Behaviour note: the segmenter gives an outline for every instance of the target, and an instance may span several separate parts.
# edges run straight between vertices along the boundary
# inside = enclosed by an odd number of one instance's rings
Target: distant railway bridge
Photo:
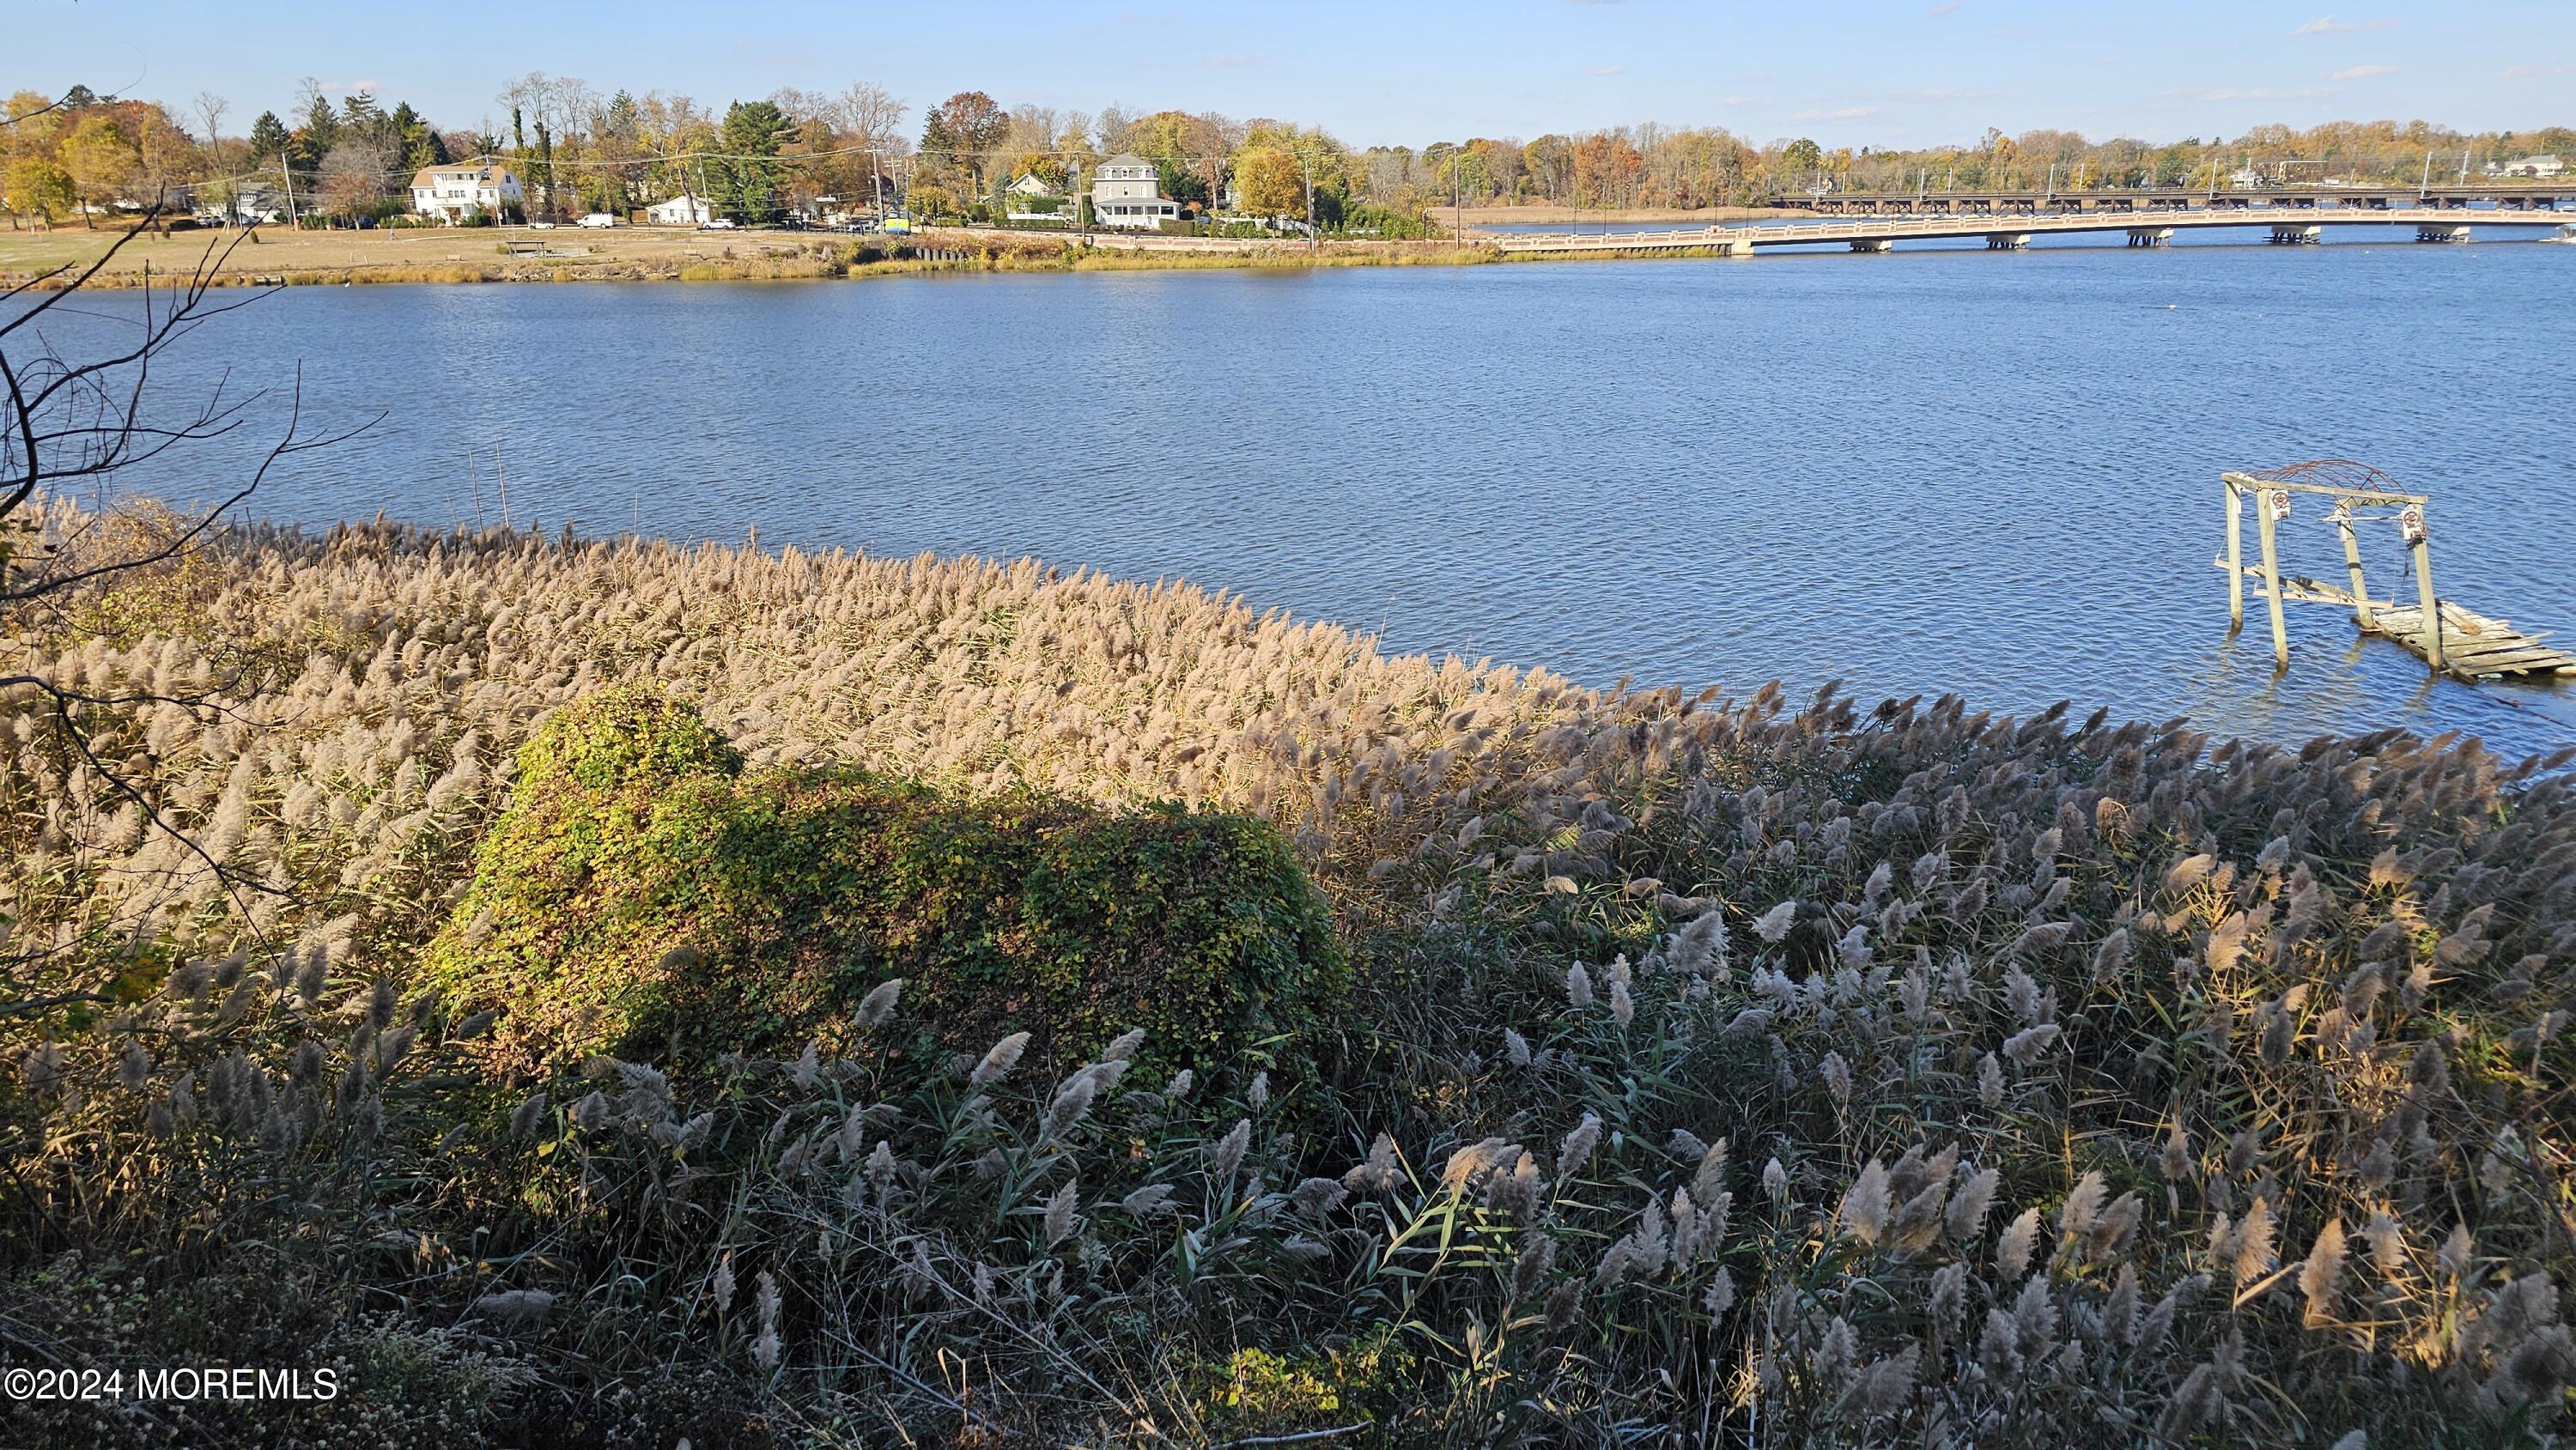
[[[1785,194],[1767,198],[1764,205],[1831,215],[1969,215],[1988,216],[2201,209],[2240,212],[2281,208],[2301,210],[2549,210],[2576,202],[2576,184],[2530,181],[2517,184],[2407,187],[2291,187],[2197,191],[2168,188],[2024,192],[2011,191]]]
[[[1990,249],[2017,250],[2039,235],[2070,233],[2122,233],[2131,247],[2164,246],[2181,230],[2266,227],[2274,244],[2318,243],[2331,226],[2412,226],[2421,242],[2468,242],[2473,227],[2533,228],[2576,222],[2576,213],[2529,207],[2475,209],[2428,206],[2384,207],[2356,205],[2325,207],[2183,207],[2012,212],[1845,216],[1806,222],[1689,228],[1650,232],[1560,233],[1487,233],[1482,239],[1508,255],[1572,255],[1602,253],[1705,253],[1749,257],[1759,249],[1840,244],[1861,252],[1890,252],[1898,241],[1983,239]]]

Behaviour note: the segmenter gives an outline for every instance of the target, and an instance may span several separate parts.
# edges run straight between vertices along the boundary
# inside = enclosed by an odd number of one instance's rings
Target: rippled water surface
[[[1179,577],[1381,633],[1388,647],[1540,664],[1581,680],[1811,686],[1836,677],[1864,698],[1959,691],[1982,707],[2021,712],[2061,699],[2279,740],[2389,726],[2473,732],[2514,753],[2576,741],[2571,691],[2432,683],[2417,660],[2318,605],[2292,608],[2293,667],[2276,682],[2259,626],[2226,640],[2219,472],[2333,454],[2372,461],[2431,494],[2442,592],[2531,627],[2576,627],[2576,349],[2567,326],[2576,248],[2499,242],[2434,248],[2373,231],[2298,249],[2208,239],[2154,252],[2053,240],[2016,255],[1929,247],[1893,254],[1435,268],[891,278],[852,283],[295,288],[200,332],[166,378],[179,389],[229,365],[238,379],[273,384],[300,358],[308,410],[329,421],[389,410],[366,440],[299,466],[260,496],[266,514],[316,522],[379,512],[445,525],[497,514],[496,454],[516,521],[697,538],[1043,558],[1139,578]],[[2335,578],[2341,558],[2311,503],[2286,532],[2289,567]],[[2413,593],[2387,535],[2369,540],[2376,591]],[[222,475],[203,467],[146,483],[193,495]]]

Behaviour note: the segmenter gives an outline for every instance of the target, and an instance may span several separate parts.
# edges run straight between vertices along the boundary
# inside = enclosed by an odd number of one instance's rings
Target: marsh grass
[[[186,1411],[198,1424],[270,1442],[537,1443],[1183,1443],[1336,1430],[1336,1443],[2066,1444],[2512,1445],[2558,1433],[2576,1364],[2562,1294],[2576,1268],[2565,1032],[2576,943],[2576,804],[2564,766],[2389,733],[2281,749],[2058,710],[2012,721],[1958,703],[1580,688],[1542,671],[1382,655],[1367,636],[1257,613],[1218,594],[1010,564],[374,527],[311,536],[247,526],[8,642],[12,663],[99,695],[186,685],[218,704],[103,710],[89,726],[207,852],[269,888],[237,894],[100,784],[29,693],[5,700],[0,808],[13,997],[65,1001],[8,1015],[6,1341],[20,1361],[258,1350],[243,1322],[183,1308],[267,1293],[358,1388],[331,1407]],[[1306,1072],[1248,1058],[1139,1082],[1126,1038],[1085,1064],[877,1049],[917,1027],[897,987],[867,998],[832,1052],[732,1056],[712,1078],[600,1057],[564,1074],[496,1075],[475,1048],[513,1009],[453,1021],[411,984],[418,950],[451,920],[524,741],[560,705],[629,682],[688,699],[758,769],[854,763],[970,797],[1036,788],[1123,811],[1172,800],[1266,817],[1330,900],[1357,977],[1345,1025]],[[167,1427],[50,1405],[35,1438],[150,1441]]]

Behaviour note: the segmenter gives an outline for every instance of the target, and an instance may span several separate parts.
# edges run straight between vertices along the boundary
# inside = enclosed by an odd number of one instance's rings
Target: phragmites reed
[[[1122,1425],[1222,1443],[1368,1426],[1388,1443],[1611,1443],[1641,1432],[1786,1444],[2320,1443],[2365,1421],[2384,1445],[2564,1435],[2576,1258],[2562,1221],[2576,990],[2576,793],[2565,768],[2392,733],[2279,748],[2061,709],[2008,720],[1962,703],[1581,687],[1541,671],[1382,655],[1371,640],[1201,592],[1004,564],[368,527],[312,536],[255,526],[220,533],[185,567],[86,593],[6,640],[4,674],[79,692],[97,760],[69,748],[42,689],[0,690],[0,951],[16,990],[0,1050],[18,1086],[0,1296],[15,1341],[85,1360],[270,1362],[223,1303],[254,1293],[341,1363],[404,1366],[400,1382],[244,1435],[283,1442],[464,1443],[550,1434],[554,1405],[637,1443],[754,1443],[780,1425],[819,1439],[1075,1443]],[[1173,803],[1268,821],[1354,956],[1348,1000],[1241,1055],[1130,1031],[1069,1072],[1070,1037],[1030,1015],[959,1023],[899,942],[865,963],[751,955],[829,1008],[781,1059],[654,1036],[583,1072],[495,1071],[483,1052],[550,1001],[532,985],[467,1018],[424,992],[412,964],[442,930],[532,960],[559,924],[458,916],[494,815],[525,794],[515,755],[548,713],[605,685],[640,683],[692,704],[760,772],[870,771],[982,810],[1057,794],[1116,818]],[[111,1444],[124,1431],[66,1409],[35,1441]],[[80,551],[100,521],[48,503],[45,547]],[[722,947],[695,937],[650,945],[701,971]]]
[[[892,1020],[895,1015],[904,980],[898,977],[885,980],[872,989],[861,999],[853,1013],[861,1028],[874,1029],[883,1026]]]
[[[1010,1034],[997,1041],[972,1068],[968,1079],[971,1086],[985,1087],[1007,1078],[1019,1061],[1031,1041],[1031,1032],[1019,1031]]]

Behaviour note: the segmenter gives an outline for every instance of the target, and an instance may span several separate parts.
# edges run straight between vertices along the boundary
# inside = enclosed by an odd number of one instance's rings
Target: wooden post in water
[[[2366,633],[2374,628],[2372,605],[2367,593],[2354,525],[2347,508],[2338,507],[2335,517],[2347,565],[2357,625]]]
[[[2276,549],[2276,522],[2270,489],[2262,489],[2256,497],[2261,559],[2268,602],[2269,617],[2277,672],[2286,670],[2288,662],[2281,582]]]
[[[2417,579],[2422,621],[2422,646],[2428,661],[2437,673],[2445,669],[2442,629],[2437,598],[2430,570],[2428,529],[2418,529],[2412,542],[2412,556]]]
[[[2230,638],[2242,630],[2244,608],[2244,596],[2241,552],[2241,534],[2242,492],[2232,480],[2222,480],[2227,496],[2227,568],[2230,609]]]

